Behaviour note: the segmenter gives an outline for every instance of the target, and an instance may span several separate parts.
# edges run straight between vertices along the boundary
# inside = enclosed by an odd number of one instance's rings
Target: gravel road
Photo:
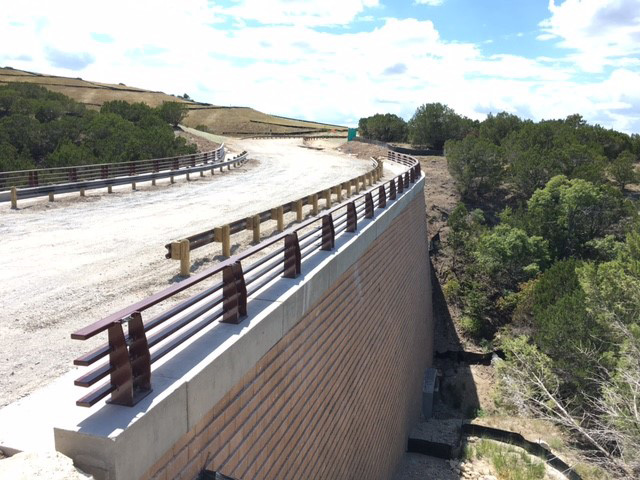
[[[20,209],[12,212],[6,204],[0,205],[0,237],[2,241],[0,260],[0,281],[2,285],[0,312],[0,407],[18,399],[70,369],[74,357],[96,344],[70,340],[71,332],[162,289],[177,279],[178,262],[164,259],[164,244],[295,199],[366,172],[371,162],[329,150],[319,151],[300,147],[301,139],[235,140],[226,144],[237,152],[247,150],[251,159],[242,167],[202,178],[193,176],[190,183],[180,176],[172,186],[167,181],[159,182],[157,188],[141,184],[134,193],[130,187],[119,187],[111,196],[101,191],[91,191],[82,199],[76,193],[58,197],[53,204],[43,199],[20,202]],[[221,247],[212,245],[193,252],[196,270],[210,266]]]

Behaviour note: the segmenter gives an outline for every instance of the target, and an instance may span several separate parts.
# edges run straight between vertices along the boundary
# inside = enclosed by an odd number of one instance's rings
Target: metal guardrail
[[[228,224],[210,229],[164,245],[167,250],[166,259],[180,260],[180,276],[189,276],[190,264],[190,252],[203,246],[217,242],[222,243],[222,255],[228,258],[231,254],[231,248],[230,235],[251,229],[253,233],[253,243],[259,243],[261,224],[272,219],[277,222],[277,231],[281,232],[284,228],[283,214],[295,211],[297,223],[303,221],[303,206],[312,205],[312,215],[317,215],[319,211],[319,200],[324,200],[324,209],[330,208],[333,202],[332,195],[336,194],[336,199],[339,204],[343,198],[349,198],[352,194],[352,190],[356,195],[361,190],[376,183],[382,176],[382,163],[372,158],[373,165],[371,170],[365,174],[340,183],[328,189],[322,190],[293,201],[263,211],[235,221]]]
[[[201,172],[211,169],[238,163],[239,159],[234,159],[230,162],[224,162],[226,154],[224,144],[218,149],[203,153],[185,156],[146,160],[121,164],[104,164],[11,172],[0,172],[0,184],[10,182],[21,183],[28,182],[27,186],[20,187],[11,183],[9,191],[0,191],[0,202],[11,201],[12,208],[17,208],[17,200],[49,195],[51,202],[54,194],[77,192],[83,194],[86,189],[108,188],[110,194],[113,186],[131,184],[135,188],[136,183],[151,181],[155,186],[155,180],[163,178],[172,178],[179,175]]]
[[[151,391],[151,365],[198,332],[214,322],[238,324],[245,318],[251,305],[247,301],[248,297],[278,277],[295,278],[301,273],[303,259],[319,249],[329,251],[335,247],[336,236],[342,233],[357,234],[359,220],[375,218],[376,210],[386,208],[387,204],[402,196],[404,191],[421,176],[420,163],[412,157],[391,152],[389,157],[408,166],[407,171],[391,180],[370,189],[347,202],[330,209],[322,214],[308,219],[212,267],[73,333],[72,339],[86,340],[106,331],[109,342],[74,360],[75,365],[88,366],[106,358],[102,364],[75,380],[75,386],[92,387],[107,377],[109,378],[75,403],[79,406],[89,407],[110,395],[110,403],[132,406]],[[193,292],[190,296],[144,322],[142,316],[145,311],[170,299],[181,292]],[[278,247],[266,254],[263,250]],[[128,325],[127,334],[123,328],[124,324]],[[206,285],[207,280],[215,283]]]

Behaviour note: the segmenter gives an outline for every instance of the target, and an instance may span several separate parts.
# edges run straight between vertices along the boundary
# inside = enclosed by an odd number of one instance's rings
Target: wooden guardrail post
[[[49,193],[48,197],[48,201],[50,202],[54,202],[55,198],[54,197],[54,193]]]
[[[170,183],[173,184],[175,183],[175,180],[174,175],[171,175],[170,178]]]
[[[351,181],[347,181],[349,182],[345,182],[344,187],[345,185],[346,191],[346,196],[347,198],[351,197]]]
[[[222,248],[223,256],[227,257],[231,257],[231,252],[230,231],[230,227],[228,224],[223,226],[221,231],[222,237]]]
[[[85,189],[80,189],[80,193],[79,191],[80,197],[85,197]]]
[[[312,215],[317,215],[319,210],[318,205],[318,194],[312,194],[310,200],[311,200],[312,210]]]
[[[335,186],[335,187],[337,198],[337,203],[341,203],[342,199],[342,184],[339,184]]]
[[[357,195],[359,193],[360,189],[360,184],[358,178],[354,179],[356,180],[351,180],[354,182],[355,186],[355,194]]]
[[[332,189],[328,189],[324,191],[325,201],[325,208],[330,208],[332,203],[331,190]]]
[[[180,276],[190,276],[190,243],[188,239],[184,239],[179,242],[180,256]]]
[[[13,209],[17,209],[17,188],[14,186],[12,186],[11,189],[10,198],[11,196],[11,208]]]
[[[284,229],[283,208],[282,206],[278,206],[280,207],[273,208],[271,212],[271,219],[273,220],[277,220],[277,231],[281,233]]]
[[[190,179],[190,174],[188,171],[186,174],[186,179],[189,183]]]
[[[110,184],[107,188],[107,192],[108,194],[112,194],[113,192],[112,187]]]
[[[366,189],[366,183],[365,176],[363,175],[359,177],[358,178],[358,179],[361,183],[361,187],[362,189]]]
[[[295,203],[296,211],[296,218],[297,222],[302,222],[303,218],[303,201],[298,199]]]
[[[253,235],[253,242],[257,244],[258,243],[260,242],[260,215],[254,215],[251,219]]]

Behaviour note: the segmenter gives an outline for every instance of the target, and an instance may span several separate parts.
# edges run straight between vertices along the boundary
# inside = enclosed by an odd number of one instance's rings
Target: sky
[[[442,102],[467,117],[482,120],[488,113],[504,111],[535,120],[561,118],[579,112],[587,121],[630,133],[640,133],[640,0],[214,0],[113,0],[97,2],[90,0],[0,0],[0,66],[103,82],[118,83],[179,95],[186,93],[195,100],[220,105],[249,106],[268,113],[355,127],[359,118],[379,113],[394,113],[408,120],[423,103]]]

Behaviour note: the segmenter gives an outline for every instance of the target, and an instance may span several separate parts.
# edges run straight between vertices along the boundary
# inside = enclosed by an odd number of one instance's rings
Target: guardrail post
[[[175,183],[174,175],[171,175],[170,178],[170,183],[173,184]]]
[[[355,194],[358,194],[360,190],[360,184],[358,179],[356,178],[355,180],[351,180],[354,182],[355,186]]]
[[[409,187],[410,183],[410,179],[409,172],[406,172],[404,176],[404,187],[407,188]]]
[[[355,232],[357,229],[357,210],[356,212],[355,202],[349,202],[347,205],[347,221],[346,232]]]
[[[342,201],[342,184],[338,184],[335,188],[337,197],[337,203],[341,203]]]
[[[80,197],[85,197],[85,189],[80,189],[80,193],[79,191]]]
[[[129,355],[131,363],[133,382],[133,399],[135,403],[151,392],[151,380],[150,353],[142,319],[140,312],[134,312],[128,325],[129,337]]]
[[[335,233],[333,221],[331,214],[327,214],[322,217],[322,239],[321,250],[328,251],[332,250],[335,246]]]
[[[297,222],[302,222],[303,218],[303,201],[298,199],[295,203],[296,211],[296,218]]]
[[[389,198],[392,200],[395,200],[396,198],[396,183],[395,179],[392,179],[390,182],[390,194]]]
[[[48,201],[50,202],[54,202],[55,198],[54,197],[54,193],[49,193],[48,196]]]
[[[259,243],[260,241],[260,215],[254,215],[251,219],[251,225],[253,233],[253,243]]]
[[[14,186],[12,186],[11,189],[10,197],[11,201],[11,209],[17,209],[17,188]]]
[[[112,187],[110,184],[107,188],[107,193],[110,194],[113,192]]]
[[[362,189],[366,189],[366,180],[364,175],[363,175],[359,177],[359,179],[362,183]]]
[[[402,175],[400,175],[397,179],[397,193],[399,194],[403,193],[404,187],[404,183]]]
[[[241,319],[247,315],[247,298],[246,285],[240,261],[228,266],[223,269],[223,314],[222,323],[229,323],[236,324],[240,323]]]
[[[181,276],[190,276],[190,243],[188,239],[184,239],[179,242],[180,273]]]
[[[378,207],[381,208],[386,208],[386,191],[384,185],[380,185],[379,188]]]
[[[284,278],[296,278],[301,272],[301,255],[297,232],[294,232],[285,236],[284,259]]]
[[[367,192],[365,195],[365,218],[373,218],[374,214],[374,205],[372,196],[371,192]]]
[[[325,208],[330,208],[332,204],[331,189],[328,189],[324,191],[325,201]]]
[[[190,174],[188,171],[186,174],[186,179],[189,183],[190,179]]]
[[[108,341],[110,349],[109,362],[113,370],[110,375],[110,382],[116,389],[111,393],[111,397],[108,403],[129,406],[133,406],[133,374],[131,366],[129,354],[121,322],[108,328]]]
[[[378,159],[379,164],[378,169],[379,167],[379,178],[382,178],[384,173],[383,166],[384,166],[384,162],[381,158],[379,161]]]
[[[410,182],[413,183],[415,182],[416,178],[416,176],[414,168],[411,168],[410,171]]]
[[[230,230],[230,227],[228,224],[223,226],[221,230],[222,252],[223,256],[228,257],[232,256],[231,255]]]
[[[319,211],[318,204],[318,194],[313,194],[311,195],[312,215],[317,215]]]

